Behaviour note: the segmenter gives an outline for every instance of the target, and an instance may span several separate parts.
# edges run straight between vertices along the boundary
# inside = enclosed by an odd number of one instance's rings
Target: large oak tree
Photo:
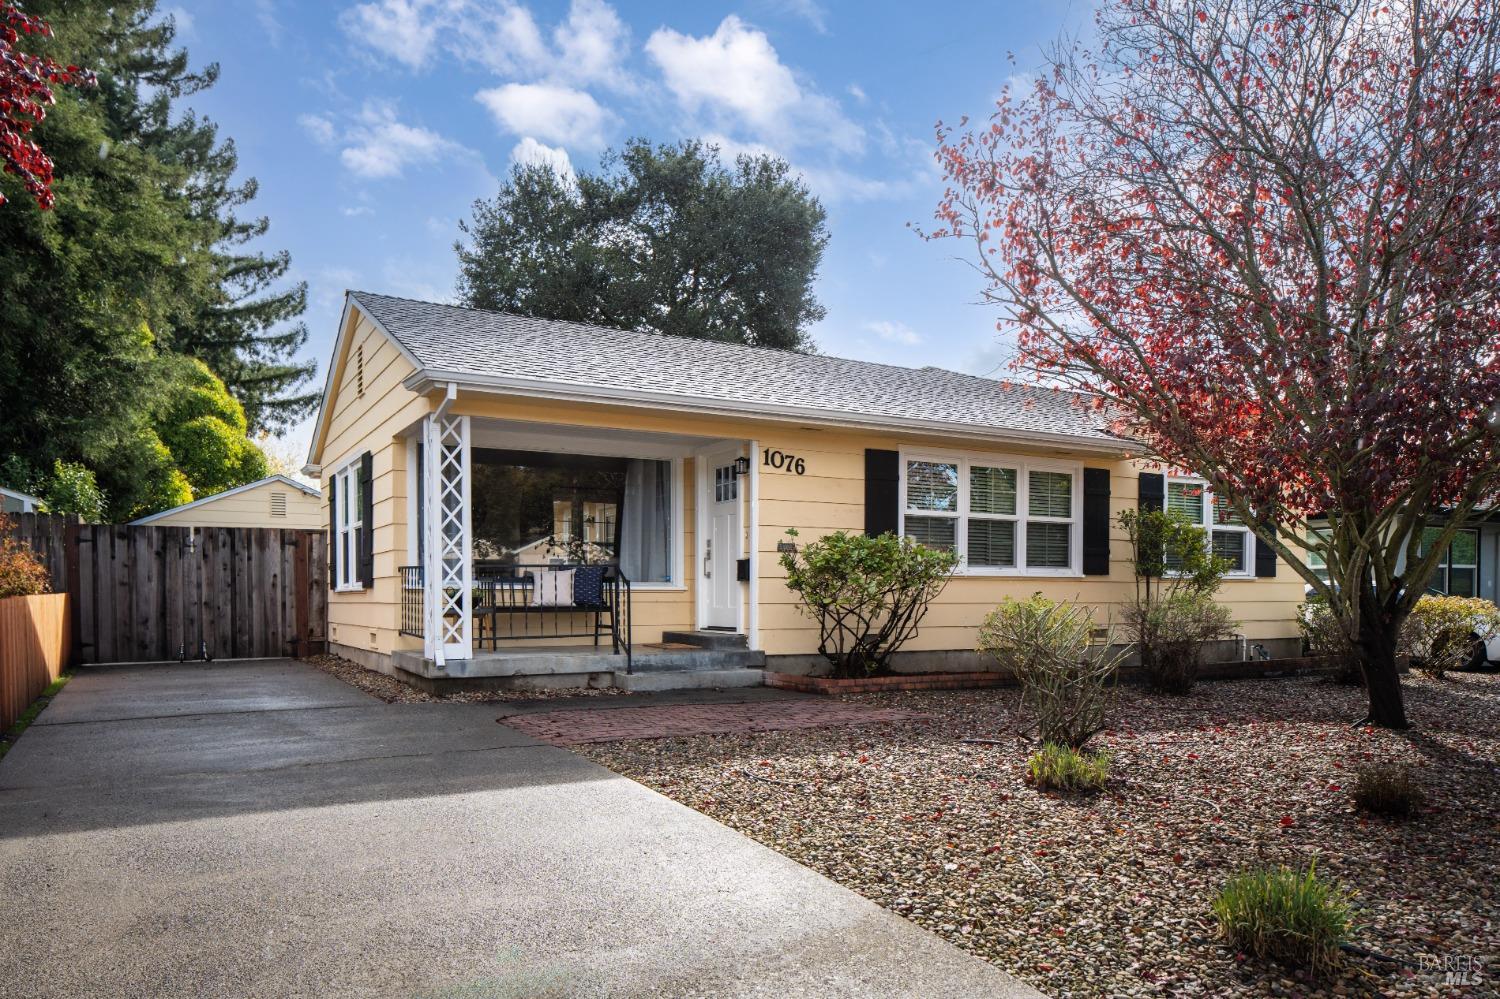
[[[827,238],[824,209],[781,160],[766,156],[739,156],[731,167],[721,163],[717,148],[696,142],[658,146],[635,140],[617,154],[606,155],[600,170],[566,178],[545,165],[519,165],[494,199],[476,202],[473,220],[461,226],[469,241],[458,245],[461,296],[468,306],[631,329],[789,349],[809,349],[808,327],[824,315],[811,289]]]
[[[1098,15],[1095,42],[1060,45],[1029,93],[1007,94],[981,128],[941,129],[939,159],[951,182],[939,211],[943,235],[973,236],[990,295],[1017,329],[1023,367],[1100,394],[1123,432],[1145,442],[1163,461],[1204,477],[1331,608],[1364,667],[1371,721],[1388,727],[1407,725],[1395,656],[1398,632],[1457,527],[1500,489],[1500,340],[1500,29],[1492,0],[1107,0]],[[1430,519],[1443,526],[1436,544],[1420,545]],[[1309,550],[1327,561],[1327,582],[1310,566]]]

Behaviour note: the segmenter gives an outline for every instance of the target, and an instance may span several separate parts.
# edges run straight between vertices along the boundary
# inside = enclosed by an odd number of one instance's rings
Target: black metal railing
[[[543,563],[521,564],[475,561],[471,602],[475,649],[498,651],[503,642],[563,638],[592,638],[596,648],[607,635],[613,653],[625,655],[627,674],[634,667],[631,634],[631,583],[617,567]],[[423,605],[422,568],[418,566],[401,566],[402,586],[401,633],[423,637]],[[574,569],[573,594],[554,594],[539,586],[544,573]],[[598,572],[598,588],[596,593],[588,576]]]
[[[401,581],[400,634],[420,638],[424,637],[425,618],[424,601],[423,570],[421,566],[403,566],[399,569]]]

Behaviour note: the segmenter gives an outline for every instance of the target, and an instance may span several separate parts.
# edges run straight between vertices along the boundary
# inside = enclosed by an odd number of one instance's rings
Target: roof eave
[[[1122,438],[1109,440],[1062,433],[1011,428],[988,428],[962,423],[871,415],[783,404],[774,406],[661,392],[602,387],[575,383],[420,368],[403,382],[405,388],[422,394],[453,384],[468,391],[580,402],[607,403],[720,416],[749,417],[786,422],[814,422],[845,428],[865,430],[887,430],[954,435],[995,443],[1018,445],[1049,444],[1084,452],[1130,457],[1144,456],[1145,450],[1139,443]]]

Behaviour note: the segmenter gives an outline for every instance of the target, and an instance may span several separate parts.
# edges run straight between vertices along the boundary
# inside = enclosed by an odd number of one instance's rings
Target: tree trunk
[[[1392,621],[1390,615],[1369,605],[1368,600],[1360,621],[1359,661],[1368,694],[1369,706],[1367,722],[1390,729],[1405,729],[1410,727],[1405,715],[1403,694],[1396,660],[1397,637],[1401,620]]]

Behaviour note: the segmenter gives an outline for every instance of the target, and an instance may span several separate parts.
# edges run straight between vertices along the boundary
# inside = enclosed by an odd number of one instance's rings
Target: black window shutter
[[[1082,540],[1083,574],[1088,575],[1109,575],[1110,552],[1109,548],[1110,470],[1106,468],[1083,468],[1083,507]]]
[[[1138,508],[1143,511],[1160,511],[1164,509],[1165,491],[1165,476],[1161,473],[1143,473],[1139,474],[1138,495]]]
[[[335,588],[338,584],[337,573],[338,530],[337,501],[337,475],[329,477],[328,488],[330,526],[327,551],[330,585]]]
[[[900,533],[899,505],[900,487],[900,458],[898,452],[893,450],[865,449],[865,532],[869,537],[887,533]]]
[[[1254,541],[1255,577],[1260,578],[1274,578],[1276,574],[1276,567],[1277,557],[1274,548],[1256,533]],[[1269,529],[1274,530],[1274,526],[1268,517],[1265,524]]]
[[[360,512],[361,528],[359,534],[359,578],[362,585],[368,588],[373,584],[373,501],[372,490],[373,468],[373,457],[370,452],[366,452],[361,456],[358,473],[359,478]]]

